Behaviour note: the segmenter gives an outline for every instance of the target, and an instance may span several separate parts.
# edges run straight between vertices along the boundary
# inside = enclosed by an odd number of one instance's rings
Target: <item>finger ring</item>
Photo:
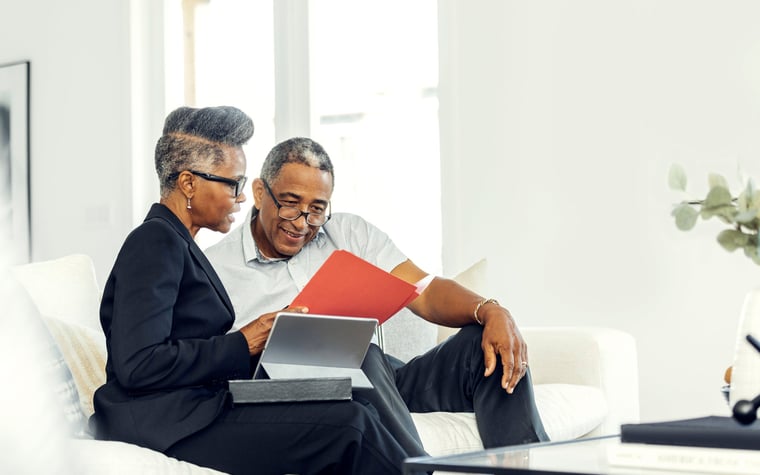
[[[527,367],[528,364],[527,361],[522,361],[521,364],[521,366],[526,367]]]

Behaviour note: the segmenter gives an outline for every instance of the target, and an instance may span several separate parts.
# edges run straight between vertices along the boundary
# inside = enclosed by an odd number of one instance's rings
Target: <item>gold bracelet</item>
[[[483,322],[479,319],[478,314],[478,312],[482,306],[491,303],[496,305],[500,305],[496,299],[490,298],[489,299],[485,299],[477,304],[477,305],[473,313],[473,316],[475,320],[479,325],[483,326]]]

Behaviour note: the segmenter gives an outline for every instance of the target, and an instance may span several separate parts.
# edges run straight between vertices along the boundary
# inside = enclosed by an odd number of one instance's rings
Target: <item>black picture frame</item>
[[[10,243],[12,263],[19,264],[29,262],[31,258],[30,158],[30,61],[22,61],[12,63],[0,64],[0,242]]]

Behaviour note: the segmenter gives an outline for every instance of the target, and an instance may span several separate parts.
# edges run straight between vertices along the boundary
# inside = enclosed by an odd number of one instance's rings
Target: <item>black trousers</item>
[[[292,404],[256,404],[236,406],[228,409],[208,427],[176,443],[165,452],[168,456],[232,474],[280,475],[285,474],[401,474],[402,462],[408,455],[389,432],[379,421],[372,409],[356,401],[339,402],[316,402]]]
[[[530,372],[526,374],[510,395],[501,387],[502,367],[497,364],[497,370],[487,378],[483,376],[485,365],[481,346],[482,326],[471,325],[462,328],[454,335],[426,353],[404,364],[391,356],[385,355],[373,345],[365,360],[363,368],[376,389],[355,392],[355,400],[366,399],[378,412],[380,419],[409,454],[415,455],[425,453],[409,412],[474,412],[481,440],[486,448],[529,443],[549,440],[536,407]]]

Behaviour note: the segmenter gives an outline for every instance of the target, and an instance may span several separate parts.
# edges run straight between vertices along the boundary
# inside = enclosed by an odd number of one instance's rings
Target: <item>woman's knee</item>
[[[329,422],[348,428],[354,429],[360,433],[363,433],[369,429],[373,429],[378,423],[378,419],[373,413],[372,408],[359,401],[353,400],[340,403],[334,405],[328,418]]]

